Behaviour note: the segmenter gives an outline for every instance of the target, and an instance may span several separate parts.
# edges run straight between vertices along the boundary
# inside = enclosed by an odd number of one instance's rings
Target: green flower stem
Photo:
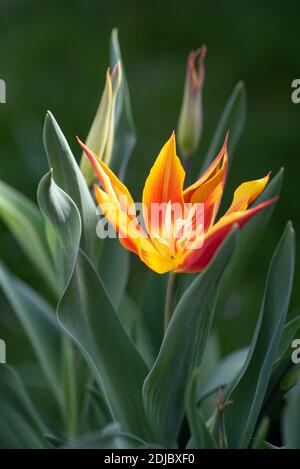
[[[178,280],[178,274],[174,272],[170,272],[168,278],[167,288],[166,293],[165,310],[164,315],[164,326],[165,330],[166,330],[171,318],[175,308],[176,304],[176,291]]]

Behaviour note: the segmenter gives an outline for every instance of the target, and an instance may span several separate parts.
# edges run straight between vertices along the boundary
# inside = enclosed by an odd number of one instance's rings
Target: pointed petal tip
[[[228,147],[227,146],[229,137],[230,130],[228,129],[226,133],[226,134],[224,142],[224,146]]]
[[[203,60],[207,53],[207,45],[205,44],[203,44],[200,49],[200,56],[202,60]]]
[[[91,161],[95,159],[95,157],[92,151],[87,147],[85,143],[84,144],[78,136],[76,136],[76,139],[79,144],[84,152],[85,152],[88,157]]]

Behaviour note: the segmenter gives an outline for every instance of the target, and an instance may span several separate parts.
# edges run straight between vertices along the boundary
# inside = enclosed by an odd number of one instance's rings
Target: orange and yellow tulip
[[[144,217],[144,223],[137,222],[133,199],[127,188],[100,158],[78,139],[81,146],[90,160],[102,187],[94,186],[96,198],[104,214],[118,233],[121,244],[127,249],[138,255],[147,266],[156,272],[161,274],[169,271],[182,272],[200,272],[209,264],[215,253],[234,225],[241,228],[255,215],[277,199],[273,198],[251,208],[248,206],[262,193],[268,182],[270,174],[261,179],[245,182],[236,189],[231,205],[225,214],[215,222],[225,184],[228,164],[227,137],[219,154],[202,176],[192,185],[184,189],[185,172],[176,151],[175,132],[163,147],[156,160],[145,183],[142,200],[144,212],[151,213],[152,204],[164,204],[165,208],[160,218]],[[190,208],[184,218],[176,216],[169,208],[172,203],[182,208],[182,213],[186,213],[185,208],[202,203],[203,211],[203,222],[200,227],[202,235],[195,229],[192,238],[183,233],[182,228],[187,223],[191,228],[195,222],[195,210]]]

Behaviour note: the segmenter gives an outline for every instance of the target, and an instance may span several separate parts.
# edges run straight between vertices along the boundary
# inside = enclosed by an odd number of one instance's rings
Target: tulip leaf
[[[300,382],[288,393],[286,406],[284,412],[282,425],[284,442],[288,449],[300,449]]]
[[[63,404],[62,399],[62,390],[60,380],[60,338],[61,334],[56,319],[55,312],[35,291],[8,272],[4,265],[0,262],[0,284],[12,307],[19,320],[22,325],[40,363],[41,367],[44,372],[49,384],[52,388],[57,401],[61,408]]]
[[[127,294],[125,294],[122,299],[119,309],[119,315],[120,319],[126,330],[129,336],[143,358],[148,367],[148,368],[152,367],[154,362],[154,358],[152,354],[152,346],[150,338],[148,329],[147,329],[142,311],[139,309],[131,297]]]
[[[277,450],[282,449],[284,448],[278,447],[266,441],[258,441],[254,449],[272,450]]]
[[[61,189],[69,195],[74,202],[78,209],[82,220],[82,247],[89,257],[95,261],[98,258],[101,241],[96,237],[96,226],[97,222],[96,207],[82,173],[62,132],[52,114],[49,111],[46,116],[44,128],[44,143],[50,168],[53,168],[56,182]]]
[[[118,308],[122,299],[127,283],[129,272],[129,253],[120,243],[118,239],[114,238],[108,238],[103,241],[103,248],[99,265],[97,269],[108,291],[108,293],[115,308]]]
[[[209,146],[208,150],[205,156],[203,166],[200,175],[207,168],[217,155],[223,144],[227,130],[229,130],[230,136],[228,144],[229,164],[232,160],[234,151],[245,123],[246,111],[247,104],[246,101],[246,94],[245,87],[243,82],[238,82],[231,94],[222,113],[214,134]]]
[[[163,339],[164,323],[163,313],[165,304],[166,284],[167,276],[158,276],[155,272],[148,270],[142,292],[142,297],[136,299],[137,305],[139,303],[143,321],[149,337],[150,353],[154,360],[157,356]]]
[[[118,424],[113,423],[104,428],[103,430],[91,433],[82,437],[81,438],[70,443],[68,447],[72,449],[114,449],[112,450],[121,449],[136,449],[145,448],[146,444],[143,440],[127,432],[123,432]]]
[[[127,335],[115,311],[104,286],[99,276],[83,252],[79,251],[75,268],[71,279],[58,307],[59,320],[66,331],[79,347],[91,368],[100,387],[104,389],[114,415],[125,430],[132,431],[136,434],[143,437],[148,432],[142,405],[141,390],[147,371],[145,364]],[[124,379],[124,370],[126,370],[126,379]]]
[[[269,221],[275,207],[275,204],[271,204],[249,221],[243,228],[240,233],[238,244],[232,259],[222,279],[220,289],[217,311],[223,309],[229,297],[227,293],[232,291],[232,286],[238,279],[251,255],[259,241]],[[283,169],[281,169],[271,181],[263,192],[253,205],[254,206],[274,197],[279,196],[283,179]]]
[[[186,410],[191,432],[191,440],[188,446],[190,450],[191,449],[216,449],[216,443],[213,437],[210,433],[197,406],[197,384],[200,376],[199,370],[195,369],[192,373],[187,387],[186,396]]]
[[[295,241],[294,230],[289,222],[272,258],[269,268],[261,310],[245,364],[236,380],[226,393],[226,398],[231,400],[235,403],[227,409],[225,415],[229,447],[236,448],[247,448],[251,439],[260,413],[271,375],[286,318],[292,287],[295,258]]]
[[[143,390],[144,402],[148,418],[152,424],[157,441],[162,442],[169,446],[174,445],[177,438],[184,413],[184,394],[192,369],[199,365],[208,337],[214,313],[216,297],[219,283],[222,275],[233,253],[237,239],[237,234],[235,228],[224,242],[207,269],[198,275],[191,285],[181,298],[175,310],[168,327],[157,359],[145,382]]]
[[[42,212],[51,228],[52,236],[52,240],[55,244],[57,274],[61,287],[61,291],[64,291],[68,284],[76,263],[81,235],[81,221],[79,212],[75,204],[68,194],[58,187],[52,176],[53,171],[51,169],[41,180],[38,189],[38,201]],[[73,437],[77,430],[78,419],[77,417],[81,394],[84,392],[86,375],[84,367],[85,363],[78,354],[77,350],[69,339],[65,334],[63,338],[62,361],[62,372],[64,385],[65,403],[65,407],[69,436]]]
[[[286,386],[286,381],[289,376],[288,374],[291,369],[292,364],[291,357],[291,345],[294,338],[298,337],[298,331],[300,331],[300,316],[296,316],[285,325],[277,352],[277,356],[273,368],[272,373],[267,392],[265,398],[264,405],[267,405],[268,401],[272,396],[279,385],[281,388],[284,381]],[[290,387],[289,378],[288,380],[288,387]]]
[[[43,436],[45,429],[36,412],[23,384],[15,370],[10,366],[2,364],[0,367],[0,445],[1,449],[35,449],[50,448],[51,446]]]
[[[122,80],[116,96],[115,107],[115,125],[114,138],[111,162],[110,163],[111,169],[122,179],[124,178],[128,162],[136,142],[136,132],[132,112],[130,98],[129,89],[124,69],[118,38],[118,33],[117,29],[113,29],[111,36],[110,49],[110,66],[112,70],[119,61],[121,69]]]
[[[51,288],[51,291],[56,293],[57,285],[53,265],[47,243],[44,220],[36,206],[31,201],[14,189],[2,181],[0,181],[0,215],[20,245],[26,255],[43,277],[47,286]]]
[[[52,242],[55,242],[55,249],[56,273],[60,280],[61,290],[65,289],[74,268],[79,247],[81,234],[81,221],[79,212],[75,204],[68,194],[57,185],[53,179],[53,172],[51,169],[41,180],[38,189],[37,196],[40,208],[52,228]]]
[[[248,349],[244,348],[233,352],[220,361],[216,368],[213,371],[200,385],[198,391],[198,402],[222,387],[229,385],[234,379],[241,370],[245,362],[247,355]]]
[[[91,376],[90,381],[87,385],[81,412],[80,419],[80,426],[82,433],[90,433],[98,430],[105,427],[107,425],[112,422],[112,416],[108,407],[106,398],[105,398],[104,394],[99,392],[99,387],[95,381],[93,376]]]
[[[78,211],[72,199],[52,181],[51,172],[42,179],[38,192],[38,196],[41,208],[48,218],[62,245],[62,255],[66,260],[70,277],[57,309],[59,321],[63,328],[79,348],[89,365],[100,388],[105,394],[107,402],[111,404],[111,410],[126,430],[132,431],[138,435],[144,435],[147,427],[143,410],[141,390],[147,371],[146,366],[136,349],[130,340],[117,315],[101,279],[89,259],[83,251],[78,249],[78,241],[80,237],[80,219]],[[126,370],[126,379],[124,379],[124,370]]]

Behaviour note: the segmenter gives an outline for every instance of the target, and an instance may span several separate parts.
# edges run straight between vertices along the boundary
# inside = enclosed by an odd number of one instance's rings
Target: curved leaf
[[[24,387],[22,382],[13,368],[7,365],[0,365],[0,372],[0,448],[5,449],[35,449],[50,448],[51,446],[43,436],[45,429],[36,412]]]
[[[101,241],[96,237],[96,226],[97,222],[96,207],[89,191],[88,187],[69,146],[62,132],[52,114],[49,111],[46,116],[44,128],[44,143],[50,168],[54,171],[56,182],[61,189],[69,195],[74,202],[79,211],[82,222],[82,247],[89,257],[94,261],[98,258]]]
[[[46,283],[50,288],[52,292],[57,293],[57,285],[51,257],[48,248],[44,221],[37,207],[28,199],[23,195],[2,181],[0,181],[0,215],[14,236],[26,255],[43,277]]]
[[[246,362],[236,381],[226,394],[226,399],[234,400],[234,405],[230,406],[226,412],[225,417],[229,446],[233,448],[244,448],[248,446],[254,431],[267,389],[285,321],[291,293],[294,272],[295,252],[295,243],[294,230],[289,222],[286,228],[270,263],[261,310]]]
[[[202,382],[198,390],[198,401],[203,399],[220,388],[230,384],[241,370],[245,362],[248,353],[248,349],[242,349],[231,353],[222,360],[220,362],[207,379]]]
[[[122,428],[142,437],[149,436],[147,425],[143,410],[141,394],[142,384],[147,373],[147,369],[143,361],[127,335],[112,305],[100,278],[88,259],[80,250],[75,268],[69,284],[60,302],[58,309],[58,316],[62,326],[79,347],[87,361],[101,389],[104,389],[115,418],[122,424]]]
[[[184,413],[184,393],[191,372],[195,365],[199,364],[208,337],[213,316],[218,287],[222,274],[225,269],[234,250],[237,235],[236,230],[228,237],[218,251],[213,261],[205,271],[199,274],[180,300],[176,308],[168,327],[157,359],[144,384],[143,392],[144,402],[148,418],[152,423],[157,441],[163,442],[168,446],[174,445],[177,437]]]
[[[271,204],[271,205],[258,214],[241,230],[238,245],[228,268],[222,279],[220,289],[217,311],[221,310],[225,307],[228,300],[228,292],[232,291],[232,286],[237,280],[258,243],[270,219],[276,204]],[[284,172],[282,168],[271,181],[260,197],[256,200],[253,206],[257,205],[280,194]]]
[[[231,94],[222,113],[209,147],[204,159],[204,162],[200,174],[207,168],[216,156],[223,143],[227,131],[229,130],[230,134],[230,137],[228,145],[229,163],[230,164],[232,160],[234,151],[241,133],[244,126],[246,114],[246,96],[245,87],[243,82],[238,82]]]
[[[65,288],[73,271],[79,247],[81,234],[81,221],[79,212],[73,200],[62,190],[57,185],[53,179],[53,172],[51,169],[41,180],[38,189],[37,196],[39,205],[42,212],[52,227],[52,236],[55,236],[55,250],[56,272],[60,279],[61,291]]]
[[[69,448],[74,449],[114,449],[112,450],[121,449],[136,449],[145,448],[145,442],[137,437],[131,434],[121,431],[120,426],[116,424],[112,424],[103,429],[103,430],[86,435],[77,440],[76,440],[69,445]]]
[[[50,173],[43,178],[38,191],[41,208],[49,219],[61,243],[62,255],[65,259],[67,264],[66,270],[71,277],[67,279],[67,285],[57,309],[59,321],[66,332],[79,347],[91,368],[100,387],[104,392],[118,420],[123,424],[124,428],[130,430],[139,435],[146,433],[146,426],[141,395],[142,384],[147,373],[147,369],[143,361],[127,335],[112,305],[106,290],[95,269],[85,254],[78,247],[80,235],[80,218],[76,207],[71,198],[54,183]],[[126,379],[124,374],[126,369]]]
[[[61,408],[63,407],[62,394],[62,389],[60,381],[60,342],[61,334],[56,319],[55,312],[35,291],[8,272],[4,265],[0,261],[0,284],[21,323],[32,346],[48,381]]]
[[[121,68],[122,80],[116,96],[115,109],[115,129],[112,156],[110,165],[113,171],[118,174],[121,179],[124,178],[127,165],[136,142],[136,132],[132,114],[129,90],[122,59],[118,38],[118,33],[117,29],[113,29],[111,36],[110,49],[110,66],[112,70],[119,61]]]
[[[107,289],[108,293],[115,308],[118,308],[123,297],[127,283],[129,272],[129,253],[120,243],[118,239],[111,238],[103,239],[103,247],[99,265],[97,269]]]
[[[52,241],[55,245],[55,255],[57,274],[62,292],[67,287],[75,265],[78,252],[81,234],[81,221],[78,209],[69,195],[57,186],[52,177],[52,169],[42,179],[38,188],[38,200],[41,210],[48,222],[48,227],[51,228]],[[68,433],[69,437],[73,437],[77,431],[78,419],[78,414],[80,403],[80,398],[85,389],[85,383],[86,375],[83,367],[84,363],[80,356],[77,356],[77,351],[73,346],[68,337],[64,334],[62,343],[63,347],[62,352],[62,372],[64,387],[66,421],[68,428]]]
[[[210,433],[203,419],[197,406],[197,384],[199,377],[199,372],[196,368],[191,375],[191,377],[187,387],[186,396],[186,405],[187,417],[189,422],[191,433],[191,441],[188,445],[189,449],[216,449],[216,443],[213,437]]]
[[[300,449],[300,381],[289,393],[287,399],[287,403],[284,411],[282,428],[283,426],[283,436],[285,444],[288,449]]]

